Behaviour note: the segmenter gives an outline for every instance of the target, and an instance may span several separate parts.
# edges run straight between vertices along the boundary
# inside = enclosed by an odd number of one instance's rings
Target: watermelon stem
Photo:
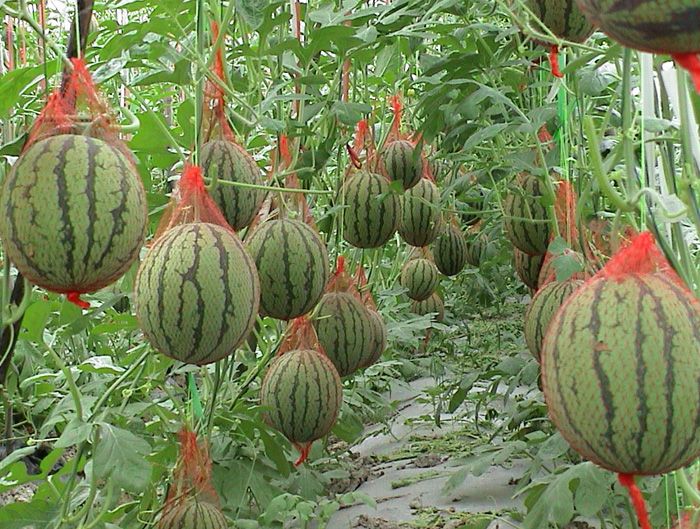
[[[559,46],[555,44],[550,47],[549,59],[552,75],[557,78],[563,78],[564,76],[560,69],[559,64],[558,54],[559,54]]]
[[[696,91],[700,94],[700,55],[696,53],[683,53],[681,54],[672,54],[672,57],[676,62],[680,66],[688,71],[692,77]]]
[[[80,292],[70,292],[66,294],[66,299],[70,302],[82,309],[89,309],[91,305],[89,302],[85,301],[80,298],[81,294]]]
[[[641,529],[652,529],[643,496],[635,481],[635,477],[633,474],[619,473],[618,476],[619,482],[627,489],[636,512]]]

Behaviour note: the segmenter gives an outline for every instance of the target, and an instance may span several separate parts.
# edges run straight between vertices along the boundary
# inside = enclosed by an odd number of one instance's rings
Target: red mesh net
[[[159,224],[155,235],[154,240],[159,238],[168,230],[177,225],[196,222],[204,222],[218,225],[233,231],[218,207],[207,191],[203,178],[201,168],[195,165],[187,164],[179,181],[170,203]]]
[[[61,88],[57,88],[49,97],[45,106],[32,127],[28,139],[23,148],[23,152],[37,142],[52,136],[66,134],[87,136],[101,140],[120,150],[127,160],[135,166],[135,161],[131,152],[119,136],[114,117],[108,106],[100,96],[83,58],[73,58],[71,61],[72,69],[64,74]],[[67,300],[83,309],[89,308],[90,304],[80,299],[81,292],[66,292]]]
[[[364,168],[370,171],[383,173],[383,169],[378,162],[377,151],[371,127],[367,119],[363,119],[358,122],[356,126],[354,141],[352,146],[346,145],[350,161],[345,174],[346,179],[353,175],[358,170]]]
[[[687,70],[690,74],[694,83],[695,88],[698,93],[700,93],[700,54],[697,52],[695,53],[673,54],[672,56],[678,65]]]
[[[400,94],[397,94],[390,97],[389,101],[393,114],[393,118],[391,127],[386,143],[399,139],[403,139],[401,133],[401,123],[403,115],[403,105]]]
[[[134,163],[133,155],[120,138],[114,118],[107,105],[100,96],[83,59],[75,58],[70,60],[73,68],[66,76],[62,87],[57,89],[50,95],[46,105],[31,129],[28,140],[24,146],[25,150],[36,142],[51,136],[62,134],[78,134],[100,139],[121,150],[126,157]]]
[[[634,227],[627,225],[618,226],[613,222],[607,219],[594,219],[588,223],[588,231],[593,251],[599,255],[595,257],[608,258],[622,248],[626,247],[637,233]]]
[[[620,279],[626,276],[660,273],[668,275],[675,281],[682,282],[670,265],[656,243],[653,236],[650,232],[642,232],[634,237],[628,246],[618,251],[601,271],[596,275],[612,279]]]
[[[341,255],[337,257],[336,270],[330,280],[326,288],[326,292],[346,292],[351,294],[360,300],[362,300],[362,298],[355,279],[345,270],[345,257]]]
[[[554,182],[555,190],[555,212],[560,234],[572,247],[576,247],[579,241],[579,237],[576,222],[576,206],[578,199],[576,192],[570,182],[565,180]]]
[[[288,325],[283,340],[277,353],[278,357],[290,351],[297,350],[315,350],[324,355],[325,353],[320,343],[314,327],[310,319],[306,316],[302,316],[292,320]]]
[[[225,92],[223,87],[227,80],[224,65],[223,46],[219,46],[216,50],[212,70],[212,77],[208,78],[205,84],[202,119],[203,141],[207,142],[215,139],[221,139],[236,143],[236,137],[226,117],[225,106]],[[212,38],[215,44],[219,37],[219,28],[217,22],[211,22]]]
[[[558,45],[551,45],[548,56],[550,64],[552,75],[557,78],[563,78],[564,76],[560,69],[559,64],[559,49]]]
[[[359,293],[363,302],[370,310],[377,311],[377,307],[376,302],[372,294],[364,268],[362,265],[358,265],[354,278]]]
[[[165,513],[173,509],[181,508],[189,498],[196,497],[198,501],[207,502],[219,507],[219,499],[211,481],[212,475],[212,464],[207,444],[202,440],[198,440],[196,434],[185,427],[179,432],[180,452],[173,475],[173,482],[169,490],[163,512]]]

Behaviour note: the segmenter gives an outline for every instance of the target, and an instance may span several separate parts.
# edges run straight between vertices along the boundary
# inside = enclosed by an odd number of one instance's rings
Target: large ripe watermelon
[[[118,149],[99,139],[76,135],[57,135],[37,142],[23,153],[5,180],[0,195],[0,234],[8,257],[29,281],[54,292],[92,292],[110,284],[124,273],[137,257],[144,241],[147,217],[146,196],[134,164]]]
[[[514,188],[507,196],[503,204],[504,220],[504,229],[508,238],[516,248],[530,255],[540,255],[545,253],[548,248],[550,229],[547,212],[541,201],[544,192],[542,183],[534,176],[527,174],[522,174],[518,180],[520,185]]]
[[[521,281],[528,287],[535,290],[539,289],[538,284],[539,276],[545,257],[541,255],[532,256],[520,251],[516,248],[514,248],[514,267],[517,274]]]
[[[566,440],[584,457],[607,469],[627,474],[661,474],[684,466],[696,460],[700,453],[700,302],[666,272],[645,273],[633,271],[613,276],[605,275],[609,266],[576,291],[553,318],[545,338],[542,351],[543,387],[551,418]],[[628,256],[637,260],[638,252]]]
[[[571,279],[566,281],[550,283],[538,291],[532,300],[525,314],[525,338],[528,348],[535,358],[539,360],[543,338],[552,319],[557,311],[574,291],[584,283],[579,280]]]
[[[578,6],[593,23],[612,38],[626,46],[647,52],[679,54],[700,52],[700,3],[696,0],[629,0],[625,1],[615,0],[577,0]]]
[[[275,219],[265,222],[256,228],[247,243],[259,272],[261,287],[261,299],[260,306],[263,314],[278,319],[289,320],[305,314],[314,308],[322,296],[329,277],[329,266],[327,250],[323,241],[315,230],[301,221],[288,219]]]
[[[313,350],[291,350],[277,357],[270,366],[263,380],[260,393],[261,404],[266,408],[265,419],[268,423],[281,432],[293,443],[301,444],[312,442],[326,435],[331,429],[337,419],[342,402],[342,384],[338,373],[331,361],[325,355]]]
[[[454,276],[461,272],[467,262],[468,255],[467,241],[459,226],[453,223],[449,223],[443,230],[442,234],[436,239],[432,246],[435,264],[440,272],[447,276]]]
[[[422,301],[430,297],[437,287],[439,280],[439,272],[435,265],[430,260],[423,258],[410,259],[404,266],[400,278],[400,283],[402,287],[406,288],[408,297],[417,301]]]
[[[398,229],[400,235],[408,244],[418,247],[423,247],[432,243],[438,235],[442,226],[442,218],[440,202],[440,192],[434,183],[426,178],[422,178],[419,183],[405,193],[403,199],[403,206],[400,223]]]
[[[343,237],[350,245],[360,248],[377,248],[385,244],[396,232],[400,220],[401,202],[399,196],[391,191],[389,181],[384,177],[378,174],[360,171],[347,181],[342,188],[345,207],[343,213]]]
[[[420,149],[417,148],[407,140],[394,140],[387,145],[383,153],[383,162],[388,175],[392,180],[401,182],[405,190],[409,189],[416,185],[421,179],[423,171],[423,162],[421,156]]]
[[[435,314],[435,321],[440,322],[444,321],[445,312],[444,303],[442,299],[436,291],[430,297],[423,301],[413,301],[411,304],[411,312],[418,315]]]
[[[318,306],[313,323],[317,333],[319,341],[328,358],[332,361],[341,377],[351,375],[376,354],[376,344],[372,344],[376,337],[370,312],[357,297],[348,292],[329,292],[323,296]]]
[[[204,501],[199,501],[195,496],[189,496],[176,500],[175,504],[165,507],[157,525],[157,529],[227,529],[229,524],[226,518],[219,508],[211,503]]]
[[[555,36],[574,42],[581,43],[585,41],[590,37],[594,30],[594,26],[590,23],[575,3],[575,0],[528,0],[527,5],[532,11]]]
[[[201,147],[200,162],[205,178],[216,178],[220,181],[240,182],[246,184],[262,184],[261,171],[251,155],[237,143],[221,140],[214,140],[206,143]],[[247,227],[252,221],[264,201],[266,193],[262,190],[219,184],[211,194],[230,225],[237,231]]]
[[[136,314],[145,335],[154,348],[168,356],[186,363],[201,365],[217,361],[229,355],[247,338],[253,327],[258,312],[260,292],[258,277],[253,261],[236,234],[223,227],[206,223],[193,223],[176,226],[167,231],[152,247],[141,264],[134,287]]]

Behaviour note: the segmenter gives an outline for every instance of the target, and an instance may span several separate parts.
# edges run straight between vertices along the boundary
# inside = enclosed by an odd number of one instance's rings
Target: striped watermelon
[[[538,290],[538,284],[539,276],[545,257],[541,255],[532,256],[520,251],[516,248],[514,248],[514,267],[517,274],[521,281],[528,287],[534,290]]]
[[[409,189],[416,185],[421,179],[423,171],[423,163],[420,151],[412,144],[406,140],[394,140],[387,145],[383,154],[383,162],[386,169],[387,173],[392,180],[401,182],[405,190]]]
[[[454,276],[461,272],[466,264],[468,255],[467,243],[466,239],[459,226],[453,223],[449,223],[443,230],[442,234],[436,239],[432,246],[432,250],[437,268],[441,273],[447,276]]]
[[[481,231],[476,234],[472,239],[467,242],[467,263],[475,267],[479,267],[482,261],[489,259],[495,255],[496,249],[488,233]]]
[[[252,156],[238,144],[222,140],[213,140],[204,144],[201,149],[200,162],[205,177],[222,181],[240,182],[247,184],[262,184],[261,171]],[[231,227],[238,231],[248,226],[252,221],[263,203],[266,193],[262,190],[219,184],[211,193],[212,197],[218,205]]]
[[[255,260],[260,276],[261,290],[261,311],[265,315],[284,320],[292,319],[307,313],[317,304],[323,294],[329,275],[329,266],[327,250],[323,241],[315,230],[301,221],[288,219],[274,219],[265,222],[258,227],[247,242],[249,251]]]
[[[398,229],[400,235],[408,244],[418,247],[423,247],[432,243],[438,235],[442,227],[442,220],[440,202],[440,192],[434,183],[426,178],[422,178],[419,183],[405,193],[403,199],[403,206],[400,223]]]
[[[555,36],[574,42],[581,43],[587,40],[593,33],[594,27],[587,19],[577,6],[574,0],[528,0],[527,4],[529,8]]]
[[[371,366],[379,360],[387,347],[387,331],[385,321],[378,311],[368,309],[370,319],[372,326],[372,330],[370,342],[370,353],[360,366],[360,368],[365,368]]]
[[[385,244],[396,232],[400,218],[401,204],[400,197],[391,191],[389,181],[378,174],[361,171],[348,180],[343,187],[344,200],[343,227],[343,237],[350,245],[360,248],[377,248]]]
[[[318,306],[314,320],[314,325],[321,345],[328,358],[332,361],[341,377],[345,377],[354,373],[376,353],[372,343],[375,336],[373,332],[374,328],[369,311],[355,296],[347,292],[329,292],[323,296]]]
[[[120,150],[99,139],[76,135],[56,135],[37,142],[26,150],[9,173],[0,192],[0,233],[7,256],[31,283],[56,292],[92,292],[110,284],[126,272],[138,255],[144,241],[147,218],[147,209],[145,193],[135,166]]]
[[[435,321],[440,322],[444,321],[445,312],[444,303],[442,299],[436,291],[424,301],[412,301],[411,306],[411,312],[419,315],[434,314]]]
[[[621,258],[615,274],[610,273],[612,261],[598,274],[576,291],[556,314],[546,334],[542,350],[543,387],[551,418],[566,440],[584,457],[607,469],[627,474],[660,474],[685,466],[700,456],[700,399],[698,392],[700,377],[700,302],[667,272],[644,272],[639,265],[632,271],[620,273]],[[631,268],[642,256],[638,244],[625,257],[623,270]]]
[[[700,52],[700,3],[696,0],[628,0],[624,2],[617,0],[577,0],[578,5],[590,21],[615,40],[628,47],[653,53],[692,54]]]
[[[337,419],[342,402],[342,384],[337,371],[329,358],[317,351],[305,349],[289,351],[275,358],[271,364],[263,380],[260,392],[261,403],[267,410],[264,417],[269,424],[281,432],[292,442],[296,444],[310,443],[325,436],[331,429]]]
[[[224,515],[218,507],[209,502],[204,501],[200,501],[195,497],[189,496],[181,499],[171,506],[165,507],[157,525],[157,529],[228,529],[229,523]]]
[[[527,174],[522,174],[519,179],[520,186],[510,192],[503,203],[504,219],[504,229],[508,238],[516,248],[530,255],[540,255],[545,253],[548,247],[550,230],[546,208],[540,203],[543,195],[543,186],[537,177]]]
[[[439,280],[439,273],[437,267],[430,260],[423,258],[416,258],[408,261],[403,268],[400,278],[400,285],[408,290],[407,294],[409,298],[418,301],[422,301],[430,297],[437,287]]]
[[[583,282],[579,280],[570,280],[560,282],[552,282],[539,290],[533,298],[525,314],[525,338],[528,348],[535,358],[539,361],[542,343],[548,327],[555,314],[565,301]]]
[[[229,355],[247,338],[253,327],[258,312],[260,292],[258,277],[253,261],[236,234],[226,228],[208,223],[191,223],[173,227],[156,241],[141,264],[134,287],[136,314],[145,335],[154,348],[168,356],[186,363],[202,365],[217,361]]]

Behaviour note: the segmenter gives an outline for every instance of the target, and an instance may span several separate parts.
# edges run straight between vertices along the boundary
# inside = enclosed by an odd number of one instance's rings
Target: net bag
[[[3,220],[0,224],[0,234],[8,257],[29,281],[50,291],[65,294],[69,300],[82,308],[90,307],[80,296],[101,289],[121,277],[136,259],[144,242],[147,219],[147,205],[145,193],[133,156],[119,136],[119,131],[105,102],[100,97],[83,59],[71,59],[72,70],[66,73],[63,85],[52,93],[32,129],[21,155],[4,182],[0,195],[0,210]]]

